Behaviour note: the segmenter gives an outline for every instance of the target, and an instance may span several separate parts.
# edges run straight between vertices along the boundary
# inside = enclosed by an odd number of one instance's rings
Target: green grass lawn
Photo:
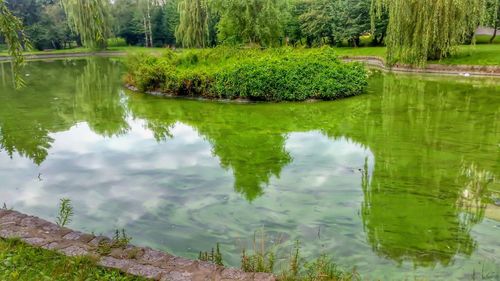
[[[339,48],[335,48],[335,50],[339,56],[370,56],[381,57],[381,58],[385,57],[386,52],[386,48],[384,47],[361,47],[357,48],[345,47],[341,47]]]
[[[476,43],[479,44],[489,44],[489,42],[492,36],[488,35],[480,35],[476,36]],[[500,33],[499,35],[498,33],[493,42],[493,44],[500,44]]]
[[[475,65],[496,66],[500,66],[500,44],[478,44],[474,46],[460,46],[458,52],[452,56],[436,62],[429,62],[434,63],[450,65]]]
[[[461,46],[456,54],[440,61],[431,61],[428,63],[434,63],[448,65],[493,65],[500,66],[500,36],[495,40],[495,44],[482,44],[479,42],[487,42],[484,40],[489,39],[489,36],[482,36],[477,38],[478,44],[474,46],[467,45]],[[375,56],[383,58],[385,57],[386,49],[385,47],[362,47],[356,48],[344,47],[334,48],[339,56]],[[149,48],[129,46],[127,47],[111,47],[106,50],[108,52],[153,52],[160,53],[164,48]],[[57,50],[45,51],[37,51],[29,52],[26,54],[65,54],[90,52],[90,50],[85,48],[76,48],[72,49]],[[8,54],[5,50],[0,52],[0,56],[7,56]]]
[[[0,239],[0,280],[24,280],[28,281],[37,280],[69,280],[73,281],[78,280],[85,280],[144,281],[148,279],[127,275],[116,270],[107,269],[97,266],[92,259],[84,257],[72,258],[47,250],[32,247],[18,240],[8,239]]]

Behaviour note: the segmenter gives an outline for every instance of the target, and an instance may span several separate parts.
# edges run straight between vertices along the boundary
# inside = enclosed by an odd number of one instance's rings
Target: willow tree
[[[288,10],[288,1],[284,0],[213,0],[215,8],[220,15],[220,21],[217,26],[218,32],[218,38],[221,42],[237,44],[242,43],[258,44],[266,46],[277,45],[284,39],[284,30],[285,24],[289,17]]]
[[[108,4],[106,0],[61,0],[61,2],[68,18],[70,26],[74,31],[80,35],[83,45],[93,49],[104,49],[106,46],[108,34],[108,24],[107,20],[108,16]]]
[[[25,48],[29,48],[29,43],[25,36],[23,32],[21,20],[12,14],[8,8],[4,0],[0,0],[0,35],[3,36],[6,43],[8,47],[8,51],[12,58],[12,64],[13,72],[15,76],[15,83],[17,88],[23,85],[23,79],[18,75],[20,68],[24,62],[24,58],[22,53]]]
[[[208,28],[209,22],[208,24],[209,14],[207,0],[181,0],[178,5],[179,17],[179,25],[177,26],[175,34],[177,42],[181,43],[182,47],[187,47],[204,48],[207,44],[209,33]]]
[[[492,36],[489,41],[490,45],[494,41],[497,35],[498,30],[500,27],[500,0],[487,0],[487,12],[486,21],[488,25],[489,26],[493,28],[493,32]]]
[[[387,48],[387,59],[389,63],[399,62],[417,65],[424,65],[427,60],[437,60],[448,56],[453,53],[457,46],[465,41],[470,34],[475,30],[482,19],[485,8],[485,0],[372,0],[372,26],[376,17],[384,11],[388,11],[389,19],[386,42]]]

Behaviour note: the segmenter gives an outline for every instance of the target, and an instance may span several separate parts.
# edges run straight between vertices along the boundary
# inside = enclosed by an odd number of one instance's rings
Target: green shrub
[[[107,39],[107,46],[110,47],[122,47],[127,46],[127,44],[125,39],[120,37],[115,37],[117,38],[111,38]]]
[[[130,57],[128,61],[128,69],[127,82],[142,91],[158,91],[177,96],[199,96],[209,98],[235,99],[240,98],[265,101],[300,101],[308,99],[318,99],[329,100],[356,95],[364,92],[367,86],[366,72],[362,64],[352,63],[343,63],[338,60],[333,50],[329,48],[315,49],[293,49],[287,48],[263,50],[254,49],[242,50],[221,47],[215,49],[191,50],[175,53],[170,51],[159,57],[141,54]]]

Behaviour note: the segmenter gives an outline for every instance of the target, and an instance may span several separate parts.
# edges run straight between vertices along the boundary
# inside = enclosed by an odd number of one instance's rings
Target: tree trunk
[[[148,24],[149,40],[149,47],[153,47],[152,29],[151,24],[150,4],[150,0],[147,0],[147,20]]]
[[[489,41],[490,44],[492,44],[497,34],[498,25],[498,21],[495,23],[494,30],[493,34]]]
[[[149,43],[147,22],[146,17],[143,17],[144,32],[145,36],[145,47],[148,47]]]

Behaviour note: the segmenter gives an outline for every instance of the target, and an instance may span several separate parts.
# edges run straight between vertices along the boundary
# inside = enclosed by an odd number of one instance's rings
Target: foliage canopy
[[[60,0],[67,15],[70,25],[80,36],[83,44],[87,47],[95,49],[105,49],[109,31],[108,14],[108,2],[103,0]]]
[[[485,9],[485,0],[372,0],[372,22],[386,10],[389,16],[386,44],[388,49],[387,56],[389,64],[398,61],[410,64],[423,65],[428,59],[437,60],[448,56],[454,51],[456,46],[464,42],[474,31],[482,20]]]
[[[19,75],[19,70],[23,63],[24,63],[24,59],[22,53],[25,48],[30,48],[28,41],[24,35],[22,27],[22,23],[20,19],[13,15],[7,7],[5,0],[0,0],[0,33],[4,38],[8,46],[8,50],[13,59],[12,65],[13,67],[13,71],[16,75],[15,74],[15,79],[16,87],[19,87],[23,85],[23,81]]]

